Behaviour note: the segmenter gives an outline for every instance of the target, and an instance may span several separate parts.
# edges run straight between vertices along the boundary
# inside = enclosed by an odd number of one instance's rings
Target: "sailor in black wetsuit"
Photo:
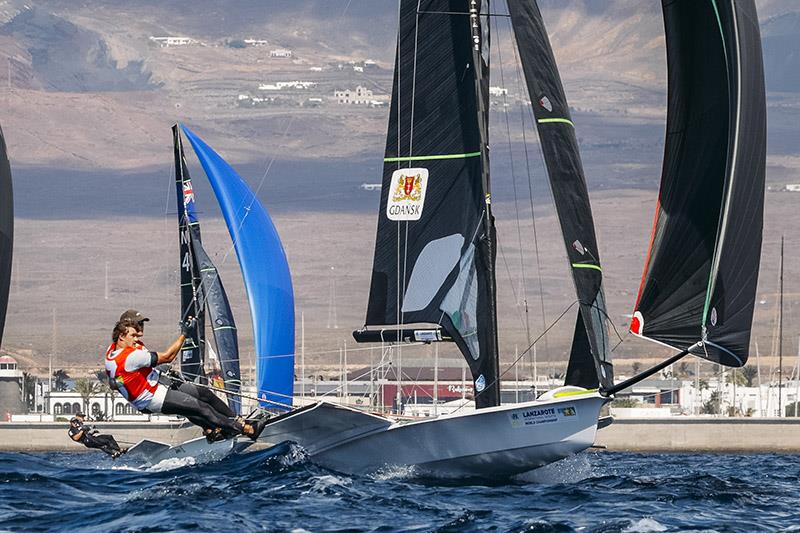
[[[70,421],[70,426],[68,430],[68,434],[73,441],[80,443],[88,448],[99,449],[106,453],[115,459],[124,453],[112,435],[99,434],[99,431],[92,426],[88,426],[84,425],[85,417],[84,413],[77,413]]]

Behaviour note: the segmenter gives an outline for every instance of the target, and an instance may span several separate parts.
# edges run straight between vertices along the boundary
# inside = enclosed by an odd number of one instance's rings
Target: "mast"
[[[779,274],[779,312],[778,335],[778,354],[779,358],[778,371],[778,417],[784,417],[784,412],[782,402],[782,372],[783,350],[783,314],[784,292],[784,237],[782,234],[781,239],[780,257]]]
[[[495,270],[496,254],[496,235],[495,222],[491,207],[491,198],[488,127],[488,113],[489,57],[488,53],[490,42],[488,22],[485,26],[480,21],[482,4],[481,0],[470,0],[469,17],[470,22],[477,108],[477,119],[480,138],[481,181],[485,202],[485,210],[483,218],[484,234],[481,239],[487,264],[486,273],[488,315],[487,334],[487,348],[491,351],[487,355],[492,366],[492,372],[497,382],[488,384],[484,391],[475,390],[476,398],[480,394],[485,395],[481,407],[500,405],[499,360],[499,348],[497,318],[496,274]],[[489,0],[483,0],[486,16],[489,12]]]

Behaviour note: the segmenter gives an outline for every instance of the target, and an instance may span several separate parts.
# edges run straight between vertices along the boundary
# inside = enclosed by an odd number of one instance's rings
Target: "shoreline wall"
[[[800,419],[782,418],[732,418],[677,417],[661,419],[616,419],[612,425],[598,431],[595,444],[610,451],[641,452],[675,452],[800,453]]]

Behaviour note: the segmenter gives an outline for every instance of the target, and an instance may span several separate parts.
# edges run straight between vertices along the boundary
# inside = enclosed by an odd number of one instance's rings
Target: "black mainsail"
[[[573,123],[553,53],[541,14],[535,2],[510,2],[508,7],[538,131],[543,154],[579,303],[579,308],[565,383],[590,389],[613,385],[613,367],[611,363],[608,342],[607,314],[602,286],[602,272],[589,197]]]
[[[633,333],[727,366],[742,366],[747,361],[762,238],[766,145],[766,106],[760,35],[754,0],[663,0],[667,48],[668,82],[667,130],[661,183],[649,251],[630,329]]]
[[[191,336],[187,338],[181,350],[180,363],[182,373],[188,380],[204,379],[203,362],[205,350],[204,332],[205,314],[204,308],[200,303],[202,299],[198,293],[202,290],[200,270],[192,249],[192,242],[201,240],[200,228],[194,208],[194,193],[190,175],[187,167],[179,128],[177,124],[172,127],[173,139],[178,222],[180,266],[181,320],[193,315],[197,320],[197,326]]]
[[[178,202],[179,236],[181,259],[181,293],[182,313],[184,317],[192,314],[200,318],[197,328],[191,338],[187,338],[182,349],[181,366],[182,372],[190,379],[209,377],[214,382],[213,375],[205,376],[206,353],[205,324],[208,318],[214,340],[224,389],[229,392],[228,403],[235,412],[239,414],[241,403],[239,397],[241,381],[237,329],[226,293],[217,269],[203,247],[199,222],[196,212],[194,192],[191,179],[186,165],[179,125],[174,125],[173,132],[176,172],[176,189]]]
[[[353,333],[357,341],[414,339],[419,340],[453,340],[468,362],[474,381],[477,407],[499,405],[499,395],[494,272],[494,224],[489,203],[486,119],[488,97],[484,46],[488,45],[487,28],[479,21],[480,2],[463,0],[401,0],[393,89],[382,182],[381,202],[366,324],[367,328],[396,328],[394,333],[371,334],[366,330]],[[429,329],[413,331],[414,324],[427,324]]]
[[[3,132],[0,128],[0,347],[2,342],[9,295],[11,275],[13,242],[13,196],[11,172]]]

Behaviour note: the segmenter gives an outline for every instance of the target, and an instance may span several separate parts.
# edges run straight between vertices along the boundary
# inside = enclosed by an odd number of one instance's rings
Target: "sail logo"
[[[190,181],[183,182],[183,198],[184,206],[186,206],[190,203],[195,199],[192,185]]]
[[[475,388],[477,392],[481,392],[485,389],[486,385],[486,381],[484,376],[482,373],[475,382]]]
[[[393,171],[386,211],[387,219],[397,221],[412,221],[421,219],[429,174],[427,169],[421,168],[410,168]]]
[[[551,103],[547,96],[542,96],[540,100],[539,101],[540,106],[547,110],[548,112],[552,112],[553,108]]]

